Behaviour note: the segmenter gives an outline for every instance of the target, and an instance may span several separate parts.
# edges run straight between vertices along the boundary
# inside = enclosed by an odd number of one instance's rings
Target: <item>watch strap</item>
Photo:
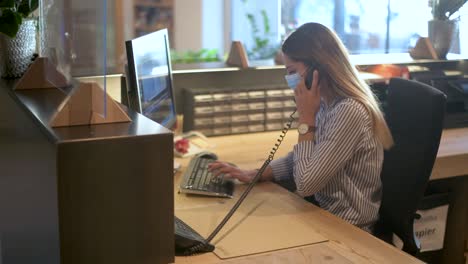
[[[299,126],[307,126],[308,128],[306,132],[302,133],[300,133],[300,131],[298,132],[303,135],[304,135],[308,133],[316,132],[317,128],[316,126],[305,124],[307,123],[301,123],[303,124],[299,124]]]

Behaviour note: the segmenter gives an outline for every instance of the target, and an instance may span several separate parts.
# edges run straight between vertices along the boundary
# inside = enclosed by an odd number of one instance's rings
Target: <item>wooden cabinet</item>
[[[73,263],[174,263],[173,216],[174,212],[173,133],[142,115],[130,110],[126,112],[134,122],[62,127],[50,127],[47,122],[67,95],[58,89],[33,89],[15,92],[11,90],[11,83],[0,79],[0,204],[1,220],[0,263],[46,263],[50,264]]]

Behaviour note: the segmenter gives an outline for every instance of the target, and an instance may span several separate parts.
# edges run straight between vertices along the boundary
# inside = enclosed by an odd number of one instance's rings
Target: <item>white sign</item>
[[[426,210],[420,210],[416,212],[421,215],[421,219],[415,220],[414,227],[415,233],[421,243],[421,252],[438,250],[443,248],[446,225],[447,216],[448,210],[449,205],[445,205],[434,208]]]
[[[439,250],[443,248],[444,239],[446,226],[447,215],[448,211],[448,205],[444,205],[426,210],[418,210],[417,213],[422,217],[419,219],[415,219],[414,224],[414,229],[416,236],[419,240],[421,244],[421,252]],[[396,246],[401,249],[402,247],[402,243],[400,239],[394,235],[393,241]]]

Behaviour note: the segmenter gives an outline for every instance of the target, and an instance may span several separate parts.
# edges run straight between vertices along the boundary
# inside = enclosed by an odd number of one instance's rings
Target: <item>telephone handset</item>
[[[209,235],[207,239],[203,239],[198,233],[187,225],[181,220],[175,217],[175,222],[176,228],[175,232],[176,252],[177,255],[191,255],[214,251],[215,247],[210,242],[219,232],[224,226],[240,205],[260,178],[263,173],[269,164],[273,159],[275,154],[282,142],[292,124],[296,110],[294,110],[292,114],[290,114],[288,122],[286,123],[268,157],[263,164],[236,203],[218,225],[213,232]]]
[[[313,76],[314,70],[316,70],[316,68],[310,65],[305,75],[305,82],[306,88],[310,90],[312,86]]]

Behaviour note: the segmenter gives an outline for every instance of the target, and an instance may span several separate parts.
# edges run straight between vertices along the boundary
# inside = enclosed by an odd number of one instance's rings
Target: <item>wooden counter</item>
[[[305,201],[301,198],[272,183],[268,182],[259,184],[256,188],[262,191],[269,192],[273,191],[279,195],[288,195],[295,197],[290,207],[300,211],[303,217],[309,221],[327,241],[304,246],[241,257],[222,260],[212,253],[189,257],[176,257],[176,263],[320,263],[325,260],[329,263],[420,263],[419,260],[382,241],[337,217]],[[261,133],[215,137],[209,138],[210,142],[216,145],[211,151],[215,152],[221,160],[232,162],[243,168],[259,168],[267,156],[279,133],[279,131]],[[297,132],[293,129],[286,137],[275,157],[281,157],[291,150],[297,139]],[[192,197],[188,198],[183,194],[175,193],[175,207],[177,216],[177,208],[183,207],[185,203],[198,203],[202,205],[207,202],[207,198]],[[176,189],[181,177],[182,172],[178,172],[175,179]],[[176,159],[185,167],[189,159]],[[255,234],[245,234],[245,240],[252,239]],[[285,228],[293,223],[284,223]],[[250,203],[247,198],[244,205]]]
[[[259,168],[264,160],[268,155],[277,138],[280,133],[279,131],[270,132],[212,137],[209,138],[210,142],[216,146],[211,151],[215,152],[221,160],[232,162],[240,167],[248,169]],[[455,128],[453,129],[445,129],[442,134],[440,146],[430,180],[434,180],[447,178],[464,175],[468,175],[468,128]],[[281,157],[289,152],[297,142],[297,134],[296,129],[291,129],[280,146],[275,158]]]
[[[436,161],[431,176],[431,180],[443,179],[463,175],[468,175],[468,128],[459,128],[455,129],[445,129],[443,132]]]

